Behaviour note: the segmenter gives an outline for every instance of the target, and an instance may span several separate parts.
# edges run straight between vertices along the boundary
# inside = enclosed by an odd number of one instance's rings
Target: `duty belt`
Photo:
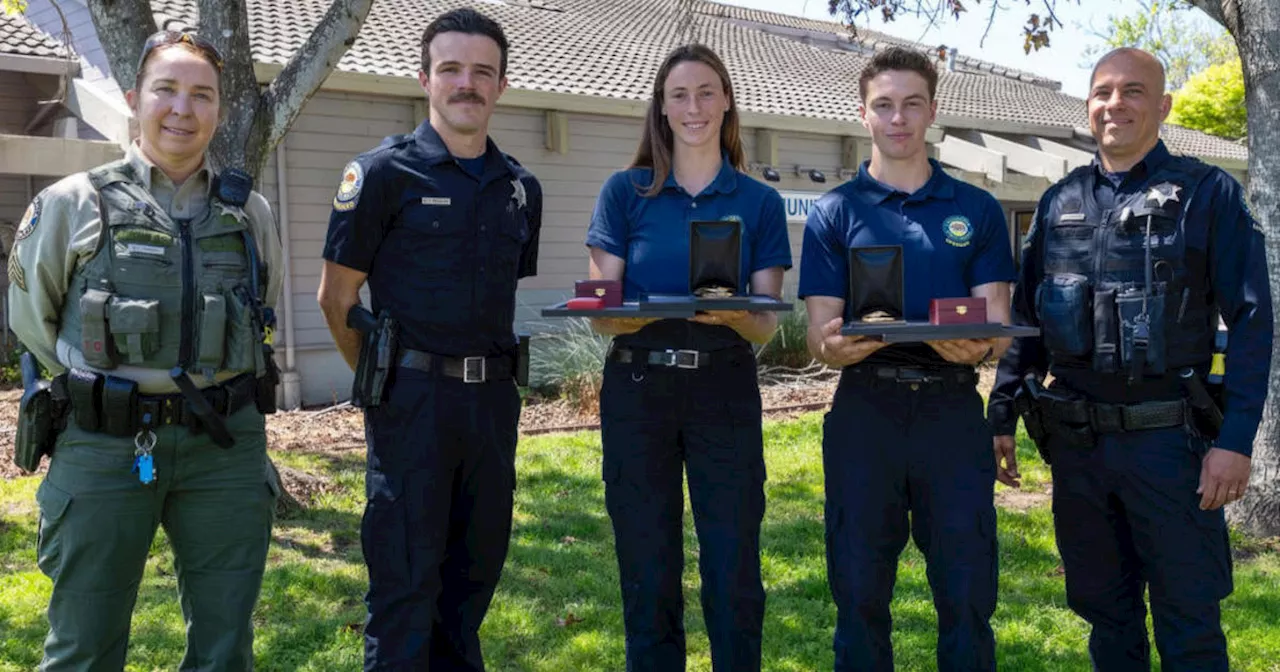
[[[129,380],[77,370],[75,374],[79,379],[73,383],[66,373],[59,377],[68,391],[71,412],[82,429],[117,436],[133,436],[142,428],[158,428],[164,426],[185,426],[194,430],[202,429],[201,423],[182,394],[147,395],[136,393],[136,385]],[[205,388],[199,392],[219,416],[226,417],[255,402],[257,393],[257,381],[252,373],[244,373],[223,383]]]
[[[478,356],[460,357],[451,357],[428,352],[408,349],[402,349],[398,361],[399,366],[426,372],[437,371],[443,375],[461,380],[466,383],[483,383],[489,381],[511,380],[514,376],[514,360],[509,354],[491,357]]]
[[[1052,401],[1047,402],[1045,409],[1053,418],[1060,422],[1077,425],[1088,425],[1097,433],[1116,433],[1182,426],[1189,418],[1186,404],[1183,400],[1155,401],[1127,405],[1085,401]]]

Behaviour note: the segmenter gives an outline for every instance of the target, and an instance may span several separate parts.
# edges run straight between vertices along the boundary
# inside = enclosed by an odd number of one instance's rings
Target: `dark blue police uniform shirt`
[[[974,287],[993,282],[1010,282],[1015,278],[1012,252],[1004,210],[992,194],[948,176],[936,161],[930,160],[933,172],[924,186],[909,195],[871,177],[864,162],[855,178],[828,192],[812,206],[804,231],[799,288],[799,297],[826,296],[848,300],[848,249],[855,246],[901,245],[903,249],[905,319],[927,322],[931,298],[969,297]],[[869,363],[890,364],[946,365],[946,361],[925,343],[888,346],[863,360]],[[846,311],[845,320],[853,319]]]
[[[1229,354],[1224,386],[1224,420],[1217,446],[1251,456],[1253,439],[1259,425],[1269,377],[1273,332],[1273,317],[1262,232],[1247,208],[1243,187],[1227,173],[1217,168],[1200,183],[1193,194],[1185,194],[1184,232],[1188,248],[1206,252],[1209,259],[1207,282],[1229,334]],[[1040,338],[1018,338],[1002,360],[988,410],[992,428],[998,434],[1012,434],[1017,423],[1012,411],[1012,396],[1026,372],[1047,373],[1050,362]],[[1038,325],[1033,296],[1044,275],[1041,231],[1045,225],[1040,217],[1059,190],[1056,184],[1041,197],[1033,226],[1025,245],[1013,305],[1014,323]],[[1162,140],[1155,147],[1126,173],[1107,175],[1096,156],[1093,165],[1100,179],[1095,180],[1094,197],[1102,209],[1126,196],[1149,190],[1148,177],[1172,157]],[[1088,386],[1111,401],[1133,402],[1122,375],[1091,374],[1096,384]]]
[[[623,283],[624,299],[635,300],[643,293],[689,293],[689,234],[691,221],[736,220],[743,222],[741,276],[747,284],[753,272],[774,267],[791,268],[792,261],[783,200],[774,189],[736,170],[726,156],[714,181],[694,197],[677,184],[673,173],[668,175],[659,193],[649,198],[641,192],[653,182],[652,168],[633,168],[615,173],[605,183],[596,204],[585,243],[626,261]],[[742,343],[741,337],[729,327],[697,324],[684,320],[661,320],[622,340],[636,347],[686,347],[710,349]]]
[[[358,184],[341,188],[335,198],[323,258],[368,274],[374,314],[387,309],[399,324],[402,346],[452,356],[497,355],[514,347],[515,294],[518,279],[536,274],[542,200],[540,184],[530,173],[488,141],[481,175],[472,174],[451,154],[430,122],[424,122],[414,133],[387,138],[382,145],[357,157],[345,170],[344,181]]]

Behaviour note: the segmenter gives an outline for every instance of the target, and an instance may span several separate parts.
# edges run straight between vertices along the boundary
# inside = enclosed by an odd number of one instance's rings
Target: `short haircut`
[[[865,104],[869,81],[883,73],[890,71],[908,71],[918,73],[927,83],[930,102],[936,97],[938,73],[929,57],[923,53],[915,50],[901,47],[892,47],[881,51],[877,51],[868,64],[864,67],[859,78],[859,94]]]
[[[494,40],[500,48],[501,57],[499,74],[504,77],[507,69],[509,44],[501,26],[497,21],[471,8],[461,8],[449,11],[436,17],[426,28],[423,34],[421,44],[421,66],[423,72],[430,73],[431,63],[429,48],[432,41],[439,33],[456,32],[485,36]]]
[[[1164,94],[1166,85],[1166,71],[1163,63],[1152,54],[1142,49],[1131,47],[1121,47],[1112,50],[1101,57],[1095,64],[1091,72],[1088,89],[1092,90],[1099,69],[1108,62],[1118,57],[1131,57],[1155,66],[1159,74],[1159,89],[1157,93]]]

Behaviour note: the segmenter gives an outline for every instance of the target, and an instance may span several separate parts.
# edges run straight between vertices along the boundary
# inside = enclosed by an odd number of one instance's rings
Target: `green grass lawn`
[[[506,571],[482,634],[490,670],[623,670],[623,628],[611,529],[603,504],[598,432],[525,439],[521,444],[514,532]],[[366,579],[357,534],[363,494],[362,453],[276,453],[277,463],[326,478],[334,485],[305,512],[277,524],[256,620],[256,651],[259,670],[358,670],[361,666],[362,595]],[[793,421],[766,423],[768,509],[763,528],[763,569],[768,598],[764,637],[765,670],[795,671],[831,670],[835,613],[826,584],[822,515],[823,496],[820,451],[821,414],[812,414]],[[1048,505],[1042,501],[1023,511],[1000,509],[1000,604],[995,620],[1001,669],[1020,671],[1088,670],[1085,626],[1066,606]],[[0,482],[0,670],[31,670],[37,665],[45,629],[44,610],[51,584],[35,567],[36,515],[34,501],[37,477]],[[1236,593],[1224,604],[1234,670],[1280,671],[1280,555],[1265,550],[1236,564]],[[183,625],[176,599],[172,556],[162,534],[156,540],[134,617],[129,670],[175,669],[183,648]],[[894,609],[898,670],[934,670],[935,620],[921,555],[910,545],[901,562]],[[708,646],[697,597],[696,542],[686,505],[686,552],[685,587],[691,670],[710,670]],[[1044,491],[1049,472],[1020,436],[1025,491]]]

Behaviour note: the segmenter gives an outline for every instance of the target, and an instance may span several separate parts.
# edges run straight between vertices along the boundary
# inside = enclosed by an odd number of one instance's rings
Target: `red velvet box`
[[[987,306],[986,299],[981,297],[932,299],[930,303],[930,323],[936,325],[967,324],[979,324],[987,322]]]
[[[622,295],[622,282],[617,280],[581,280],[575,282],[575,297],[589,297],[602,299],[602,308],[612,308],[621,307],[623,302]]]

